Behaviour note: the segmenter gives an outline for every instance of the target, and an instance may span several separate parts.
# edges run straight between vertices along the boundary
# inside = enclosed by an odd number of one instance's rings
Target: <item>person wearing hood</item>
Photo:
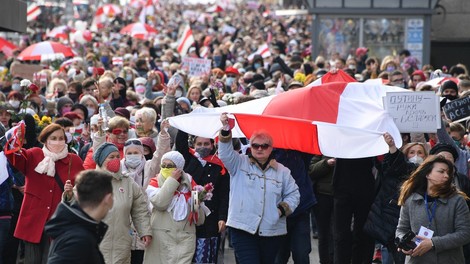
[[[152,229],[155,240],[149,248],[145,251],[144,260],[144,264],[158,264],[169,263],[180,264],[191,263],[196,247],[196,226],[202,225],[206,217],[201,205],[197,210],[191,212],[192,205],[191,192],[196,185],[191,176],[183,171],[185,160],[182,154],[176,151],[169,151],[162,156],[159,173],[156,177],[152,178],[146,191],[148,195],[152,208]]]
[[[106,263],[121,264],[128,264],[131,260],[131,248],[132,238],[129,234],[131,227],[130,218],[134,225],[140,238],[146,248],[152,243],[152,233],[150,227],[150,216],[147,207],[146,197],[141,188],[134,180],[127,175],[123,174],[120,165],[120,153],[117,147],[111,143],[105,142],[93,152],[93,159],[96,163],[98,170],[102,170],[111,173],[112,177],[112,184],[114,196],[114,201],[113,210],[109,212],[103,221],[109,226],[109,230],[104,237],[100,245],[100,250],[103,254]]]
[[[412,173],[428,156],[425,145],[422,143],[414,142],[404,145],[401,150],[396,147],[393,137],[388,133],[384,133],[385,142],[389,145],[389,153],[385,154],[382,167],[383,173],[380,179],[380,188],[371,207],[368,217],[364,226],[364,231],[385,247],[386,247],[388,254],[382,251],[383,258],[388,257],[398,264],[405,262],[405,256],[402,252],[398,252],[394,242],[395,238],[395,233],[400,213],[400,208],[397,203],[398,201],[398,191],[402,184]]]
[[[75,182],[76,196],[76,201],[71,204],[64,202],[60,203],[56,211],[45,227],[46,233],[51,237],[52,241],[48,259],[48,264],[73,263],[105,264],[104,259],[102,254],[99,249],[99,244],[103,238],[109,226],[102,221],[113,206],[113,197],[112,176],[108,173],[95,170],[87,170],[78,174]]]
[[[66,142],[66,137],[64,129],[59,124],[51,124],[42,130],[38,138],[40,142],[44,144],[42,149],[35,147],[28,149],[20,149],[20,142],[24,142],[24,136],[17,127],[12,128],[7,134],[11,134],[15,133],[11,138],[13,142],[6,144],[5,149],[7,159],[14,167],[25,175],[25,181],[24,198],[14,236],[25,241],[25,263],[45,263],[49,247],[49,239],[43,231],[46,221],[50,219],[62,199],[70,200],[72,197],[71,191],[64,193],[64,186],[68,184],[74,184],[75,177],[83,168],[81,159],[75,154],[68,153]]]

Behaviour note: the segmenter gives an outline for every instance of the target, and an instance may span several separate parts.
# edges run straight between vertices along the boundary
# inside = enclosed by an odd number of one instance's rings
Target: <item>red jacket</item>
[[[38,174],[35,169],[39,162],[43,160],[44,156],[42,149],[36,147],[26,150],[22,150],[23,155],[13,154],[6,155],[10,163],[25,175],[25,187],[24,198],[14,236],[31,243],[39,243],[46,223],[51,218],[62,198],[62,191],[55,179],[45,174]],[[69,179],[74,183],[75,177],[80,171],[84,170],[82,161],[77,155],[69,153],[68,156],[60,160],[56,161],[56,171],[64,184]],[[70,160],[72,162],[69,167]]]

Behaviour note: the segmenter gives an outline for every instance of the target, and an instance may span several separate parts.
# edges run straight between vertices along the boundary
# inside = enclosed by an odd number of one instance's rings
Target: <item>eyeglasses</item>
[[[403,78],[399,79],[391,80],[392,83],[400,83],[404,82],[404,79]]]
[[[112,130],[112,134],[117,135],[123,134],[127,134],[128,132],[128,130],[117,128]]]
[[[261,144],[253,143],[255,144],[251,144],[251,146],[253,149],[257,149],[257,150],[261,148],[263,150],[265,150],[269,148],[270,146],[269,144],[263,143],[265,144]]]
[[[176,165],[172,164],[167,164],[163,163],[159,166],[162,168],[176,168]]]
[[[422,80],[420,79],[412,79],[413,82],[420,82]]]
[[[124,145],[126,147],[130,145],[134,145],[143,146],[141,142],[142,141],[140,141],[136,139],[129,139],[131,140],[127,140]]]

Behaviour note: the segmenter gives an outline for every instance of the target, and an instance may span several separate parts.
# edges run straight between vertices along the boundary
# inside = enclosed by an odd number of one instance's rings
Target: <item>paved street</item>
[[[310,263],[315,264],[319,263],[318,252],[318,240],[316,239],[312,239],[312,250],[310,254]],[[227,240],[226,245],[224,263],[225,264],[235,264],[234,252],[233,249],[229,248],[228,246],[228,242]],[[289,262],[289,264],[294,263],[291,258]]]

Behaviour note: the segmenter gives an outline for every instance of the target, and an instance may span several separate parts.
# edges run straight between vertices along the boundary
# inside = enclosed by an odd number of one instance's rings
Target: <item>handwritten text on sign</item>
[[[211,69],[211,60],[195,58],[188,57],[184,57],[186,58],[183,58],[182,69],[188,72],[189,76],[201,76],[205,74],[209,74]]]
[[[470,117],[470,97],[466,97],[456,100],[454,100],[444,105],[443,109],[445,114],[449,119],[453,121],[457,121],[467,119]]]
[[[400,132],[436,132],[436,129],[440,127],[439,110],[439,105],[438,98],[434,92],[392,92],[386,94],[385,103],[386,109],[393,118]]]

